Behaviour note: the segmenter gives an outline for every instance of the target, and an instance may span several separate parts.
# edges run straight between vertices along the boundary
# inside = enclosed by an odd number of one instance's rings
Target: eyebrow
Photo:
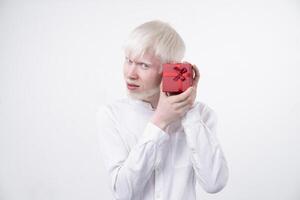
[[[145,64],[151,66],[152,66],[152,63],[150,63],[146,61],[141,61],[143,62],[135,62],[138,64]],[[130,59],[131,60],[127,55],[126,58]]]
[[[143,62],[137,62],[137,64],[145,64],[151,66],[152,64],[151,63]]]

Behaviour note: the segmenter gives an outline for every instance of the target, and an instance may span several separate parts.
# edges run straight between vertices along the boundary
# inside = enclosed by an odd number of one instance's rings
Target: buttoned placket
[[[162,176],[160,167],[158,166],[155,170],[155,199],[160,200],[162,199]]]
[[[155,180],[155,187],[154,191],[155,199],[158,200],[162,200],[163,177],[162,170],[159,162],[157,166],[154,170]],[[141,100],[131,99],[133,100],[138,103],[139,103],[147,108],[147,110],[151,112],[151,113],[155,112],[156,108],[153,108],[149,102],[139,101]],[[158,151],[158,157],[161,157],[162,152],[160,151]],[[161,148],[161,144],[159,144],[159,148]]]
[[[154,171],[155,175],[155,199],[158,200],[162,200],[163,198],[162,190],[163,188],[163,181],[164,175],[162,171],[162,165],[163,160],[160,160],[160,161]],[[163,146],[158,147],[163,149],[161,149],[158,152],[158,156],[162,159],[163,159],[162,157],[163,151],[165,151],[165,149],[162,148],[164,147],[166,147],[164,143]],[[169,125],[166,129],[166,131],[169,135],[170,131],[170,127]]]

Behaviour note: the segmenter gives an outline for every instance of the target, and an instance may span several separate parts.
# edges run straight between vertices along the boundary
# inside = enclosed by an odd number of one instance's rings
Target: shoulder
[[[110,102],[98,105],[96,108],[96,113],[97,117],[102,116],[108,116],[112,118],[116,117],[116,116],[125,110],[129,103],[128,99],[126,98],[121,98]]]
[[[215,112],[214,108],[213,108],[206,103],[201,101],[195,101],[194,105],[193,105],[192,109],[195,109],[202,114],[215,114]]]
[[[193,106],[188,112],[186,116],[186,118],[189,118],[194,121],[200,120],[204,122],[212,122],[216,123],[218,120],[217,114],[216,113],[214,109],[210,106],[204,102],[200,101],[195,101],[194,105]]]

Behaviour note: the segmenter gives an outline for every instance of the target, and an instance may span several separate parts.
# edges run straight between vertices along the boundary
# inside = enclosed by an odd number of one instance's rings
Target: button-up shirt
[[[181,118],[169,124],[164,131],[149,120],[155,111],[149,103],[128,96],[110,103],[99,106],[97,112],[97,122],[100,154],[110,178],[110,189],[113,195],[116,200],[152,200],[156,199],[165,200],[187,200],[202,199],[196,196],[197,183],[208,193],[215,193],[223,189],[227,182],[228,178],[228,170],[227,163],[219,142],[216,136],[217,122],[217,118],[214,110],[202,102],[195,101],[193,107]]]

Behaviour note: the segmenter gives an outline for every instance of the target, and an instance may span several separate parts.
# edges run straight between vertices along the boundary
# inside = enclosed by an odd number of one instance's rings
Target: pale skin
[[[162,91],[162,80],[161,82],[162,74],[160,68],[162,64],[159,59],[154,56],[150,54],[146,54],[141,58],[132,59],[127,54],[124,64],[124,69],[123,74],[126,81],[127,82],[140,86],[134,91],[130,91],[133,95],[137,95],[145,93],[150,90],[159,87],[158,91],[152,95],[144,98],[141,95],[141,100],[151,103],[152,107],[156,109],[150,120],[154,124],[163,130],[166,130],[166,128],[169,124],[185,115],[187,111],[189,111],[193,105],[195,101],[197,93],[197,88],[200,77],[199,71],[196,65],[192,65],[193,67],[194,75],[193,86],[188,88],[188,89],[180,94],[176,95],[171,95],[168,93]]]

